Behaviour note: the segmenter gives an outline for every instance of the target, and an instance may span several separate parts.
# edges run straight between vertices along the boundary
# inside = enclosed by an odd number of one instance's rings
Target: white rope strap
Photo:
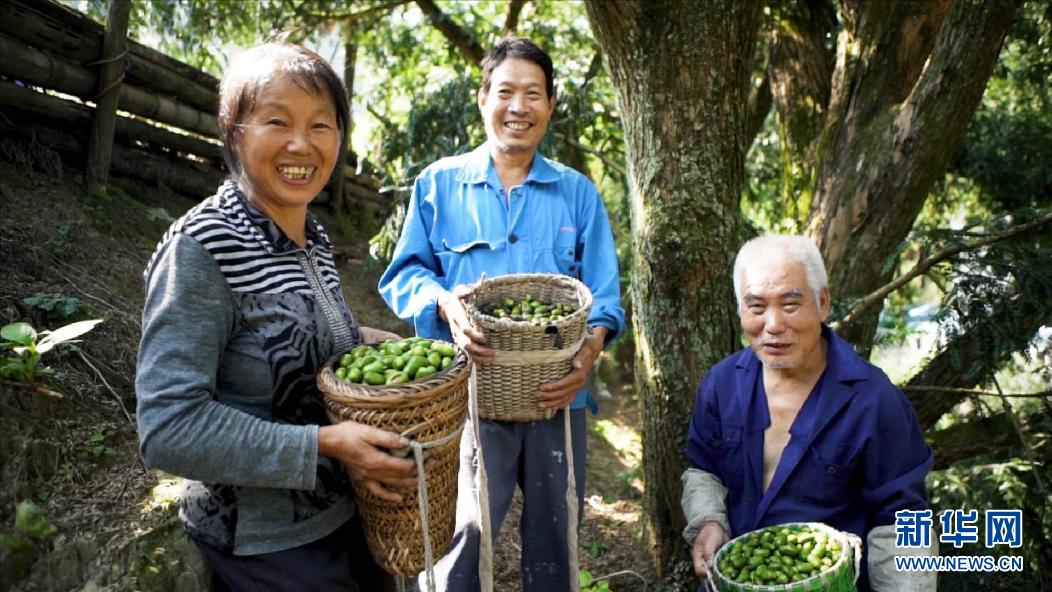
[[[577,526],[579,510],[576,489],[573,452],[570,407],[563,408],[564,416],[565,438],[565,449],[568,470],[566,499],[567,507],[567,536],[570,588],[571,592],[579,592],[580,588]]]
[[[848,545],[852,548],[854,564],[854,580],[856,584],[860,574],[860,569],[862,545],[861,538],[856,535],[847,532],[845,535]]]
[[[443,445],[458,437],[463,429],[463,424],[451,433],[441,438],[427,442],[411,441],[409,447],[394,451],[395,456],[405,456],[410,449],[415,459],[417,470],[417,481],[418,505],[424,542],[426,583],[428,592],[432,592],[436,590],[433,571],[434,565],[434,559],[429,526],[428,491],[424,466],[424,450]],[[401,591],[403,584],[401,578],[399,578],[399,588]]]
[[[574,357],[580,350],[588,336],[588,332],[582,332],[581,337],[574,343],[563,349],[556,350],[520,351],[494,350],[494,356],[492,364],[504,366],[526,366],[563,361]]]
[[[475,494],[479,517],[480,542],[478,572],[481,592],[493,592],[493,558],[488,492],[488,483],[480,438],[478,414],[477,387],[476,367],[473,363],[469,383],[469,393],[470,417],[473,429],[473,445],[478,466],[475,476]]]

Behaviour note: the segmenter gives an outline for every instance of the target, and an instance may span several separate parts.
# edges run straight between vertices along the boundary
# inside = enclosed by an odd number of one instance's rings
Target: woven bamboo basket
[[[823,523],[813,522],[786,523],[779,526],[806,526],[825,533],[828,537],[838,539],[841,544],[841,554],[829,569],[809,578],[785,584],[776,584],[760,585],[737,582],[730,579],[720,571],[719,566],[722,559],[733,544],[751,533],[746,533],[730,541],[717,552],[714,561],[712,584],[707,584],[719,592],[855,592],[861,551],[861,541],[857,536],[839,531]]]
[[[426,474],[429,533],[435,561],[444,554],[452,539],[455,517],[460,438],[455,435],[466,424],[470,360],[462,349],[458,348],[452,366],[420,381],[388,386],[372,386],[350,383],[336,378],[334,371],[341,356],[330,358],[316,379],[323,396],[328,416],[332,422],[353,421],[397,433],[422,444],[450,437],[449,441],[428,449],[427,454],[432,463]],[[404,497],[402,503],[394,503],[375,496],[365,488],[351,482],[363,519],[367,543],[374,558],[383,569],[395,575],[411,576],[419,573],[426,568],[424,540],[417,487],[397,491]]]
[[[568,356],[559,361],[527,364],[495,362],[476,366],[479,418],[501,421],[533,421],[552,418],[555,410],[540,408],[535,392],[541,384],[561,379],[571,370],[574,348],[585,334],[593,300],[591,292],[582,282],[567,276],[552,274],[512,274],[484,280],[474,285],[465,298],[465,307],[471,320],[483,333],[490,347],[496,350],[501,358],[512,361],[518,352],[557,352],[565,349]],[[509,298],[520,300],[527,294],[540,301],[576,306],[575,312],[559,320],[539,325],[486,315],[480,311],[489,304]]]

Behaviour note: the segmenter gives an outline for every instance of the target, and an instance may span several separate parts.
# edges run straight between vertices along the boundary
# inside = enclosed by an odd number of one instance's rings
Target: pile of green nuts
[[[839,541],[823,532],[804,525],[774,526],[755,531],[739,539],[721,553],[718,568],[723,575],[735,582],[762,585],[781,585],[806,579],[830,569],[841,555],[842,547]]]
[[[335,372],[337,378],[348,382],[375,386],[404,384],[416,380],[422,380],[452,365],[456,355],[455,347],[447,342],[414,337],[400,340],[389,340],[377,345],[359,345],[341,357]]]
[[[534,324],[541,324],[559,320],[571,314],[577,310],[574,306],[567,304],[556,304],[543,302],[533,298],[530,294],[526,294],[520,302],[510,298],[483,306],[481,310],[484,314],[498,318],[506,318],[514,321],[527,322]]]

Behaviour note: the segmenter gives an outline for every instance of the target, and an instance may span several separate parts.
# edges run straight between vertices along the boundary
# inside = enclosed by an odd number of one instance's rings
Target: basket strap
[[[469,409],[473,430],[473,445],[478,469],[476,473],[475,493],[479,517],[480,540],[478,572],[481,592],[493,592],[493,558],[488,492],[488,483],[480,438],[478,414],[477,381],[476,366],[472,363],[469,381]]]
[[[527,351],[510,351],[494,350],[494,358],[492,364],[503,366],[525,366],[562,361],[573,358],[581,348],[588,336],[588,332],[583,332],[578,341],[563,349],[555,350]]]
[[[719,590],[713,578],[712,573],[714,568],[715,560],[708,562],[707,567],[706,577],[703,581],[705,590],[708,592],[718,592]]]
[[[426,583],[428,592],[435,592],[434,571],[434,559],[429,524],[428,488],[425,474],[423,454],[424,450],[446,444],[459,436],[463,429],[463,424],[457,429],[442,438],[426,442],[411,441],[410,446],[416,463],[417,475],[418,503],[424,542]]]
[[[853,553],[854,571],[854,582],[857,583],[860,573],[860,569],[862,546],[861,538],[856,535],[849,533],[845,533],[848,544],[851,548]]]
[[[565,433],[565,450],[567,461],[567,489],[566,493],[567,513],[567,534],[570,588],[571,592],[579,592],[580,588],[579,572],[578,539],[577,527],[579,510],[576,489],[572,440],[570,409],[567,407],[563,409]]]

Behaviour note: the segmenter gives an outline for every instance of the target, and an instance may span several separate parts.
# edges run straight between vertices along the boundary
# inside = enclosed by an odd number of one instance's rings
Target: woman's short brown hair
[[[270,81],[279,76],[289,76],[294,83],[305,91],[327,95],[332,99],[336,114],[337,124],[341,132],[341,148],[346,141],[345,133],[347,126],[349,105],[344,85],[330,65],[319,55],[297,44],[281,42],[268,42],[249,49],[239,55],[230,63],[220,81],[218,126],[220,139],[223,144],[223,155],[232,178],[239,176],[242,170],[237,131],[238,126],[254,111],[257,98],[261,89]]]

